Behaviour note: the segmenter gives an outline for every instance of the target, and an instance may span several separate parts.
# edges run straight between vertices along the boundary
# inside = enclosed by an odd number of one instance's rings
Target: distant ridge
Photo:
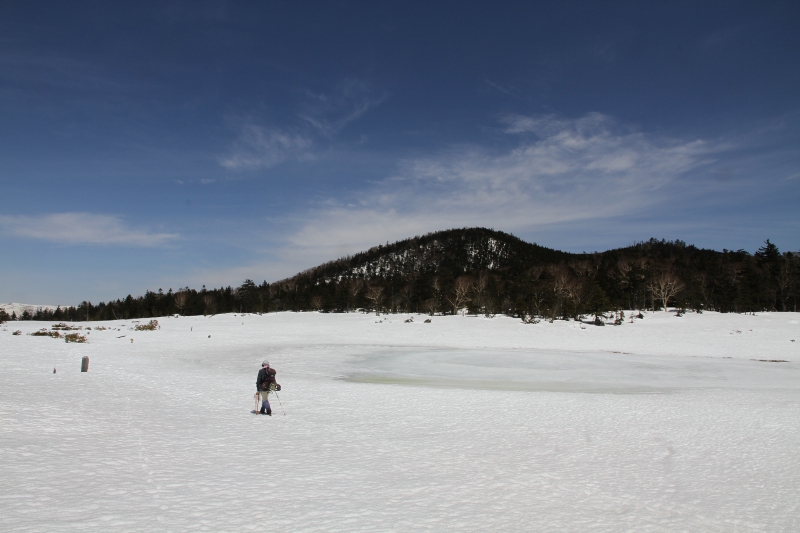
[[[14,313],[19,317],[26,311],[33,316],[38,310],[54,311],[60,306],[46,305],[40,305],[16,303],[9,303],[7,304],[0,304],[0,310],[5,311],[8,315],[12,315]]]
[[[366,251],[334,260],[302,272],[281,282],[302,280],[309,278],[328,283],[335,280],[385,278],[395,276],[401,277],[437,273],[444,276],[461,274],[473,271],[508,271],[517,272],[529,269],[532,264],[555,263],[582,255],[558,251],[523,241],[515,236],[504,232],[478,227],[446,230],[406,239],[389,244],[376,246]]]
[[[621,310],[656,310],[674,307],[679,316],[688,310],[729,312],[796,311],[800,297],[800,253],[782,253],[768,240],[754,254],[744,251],[700,249],[679,240],[650,239],[627,247],[592,253],[567,253],[524,241],[513,235],[491,229],[476,227],[441,231],[378,246],[310,268],[291,277],[271,283],[246,280],[240,286],[198,291],[187,287],[121,299],[96,305],[85,301],[80,306],[53,310],[54,306],[28,306],[37,309],[33,319],[83,321],[157,317],[178,313],[185,315],[291,311],[407,313],[509,315],[533,324],[541,319],[591,320],[601,326],[608,320],[620,326],[627,318]]]

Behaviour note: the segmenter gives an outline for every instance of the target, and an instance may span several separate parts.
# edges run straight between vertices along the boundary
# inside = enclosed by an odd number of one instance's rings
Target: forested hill
[[[576,255],[550,249],[526,242],[510,234],[483,228],[469,228],[443,231],[375,247],[365,252],[333,261],[305,271],[289,279],[304,284],[310,280],[315,284],[337,282],[347,279],[411,279],[425,275],[439,276],[445,279],[457,277],[465,273],[486,271],[501,272],[507,277],[519,276],[535,264],[550,264],[569,260]]]
[[[43,310],[17,318],[70,321],[142,318],[178,313],[186,315],[244,312],[308,311],[339,312],[362,310],[396,312],[509,314],[526,320],[612,316],[617,310],[675,307],[681,310],[739,312],[796,310],[800,283],[800,254],[782,252],[768,240],[756,252],[700,249],[680,241],[649,240],[629,247],[587,254],[571,254],[528,243],[510,234],[483,228],[466,228],[437,232],[380,246],[312,268],[287,279],[258,285],[248,279],[238,288],[161,290],[97,305],[85,301],[79,306],[53,311]]]

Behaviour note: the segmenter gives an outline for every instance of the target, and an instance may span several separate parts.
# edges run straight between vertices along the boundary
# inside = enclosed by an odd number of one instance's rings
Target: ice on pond
[[[763,361],[726,358],[656,356],[618,353],[599,353],[559,352],[551,350],[443,350],[398,349],[385,349],[358,357],[348,363],[345,379],[358,382],[501,390],[633,393],[663,393],[683,389],[702,388],[789,389],[800,390],[800,369],[795,365],[765,365]]]

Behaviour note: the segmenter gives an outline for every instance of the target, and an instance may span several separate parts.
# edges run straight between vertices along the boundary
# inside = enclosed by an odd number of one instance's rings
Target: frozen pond
[[[497,390],[632,393],[663,393],[686,389],[789,389],[800,392],[800,368],[785,361],[698,357],[674,357],[617,353],[580,353],[539,350],[424,350],[406,349],[382,350],[356,358],[348,364],[345,379],[356,382]]]

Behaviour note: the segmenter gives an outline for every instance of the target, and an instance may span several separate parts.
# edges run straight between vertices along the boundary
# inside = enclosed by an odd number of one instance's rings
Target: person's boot
[[[269,415],[267,416],[272,416],[272,413],[271,409],[267,409],[265,414]]]
[[[265,407],[262,404],[261,410],[258,412],[263,415],[268,413]]]

